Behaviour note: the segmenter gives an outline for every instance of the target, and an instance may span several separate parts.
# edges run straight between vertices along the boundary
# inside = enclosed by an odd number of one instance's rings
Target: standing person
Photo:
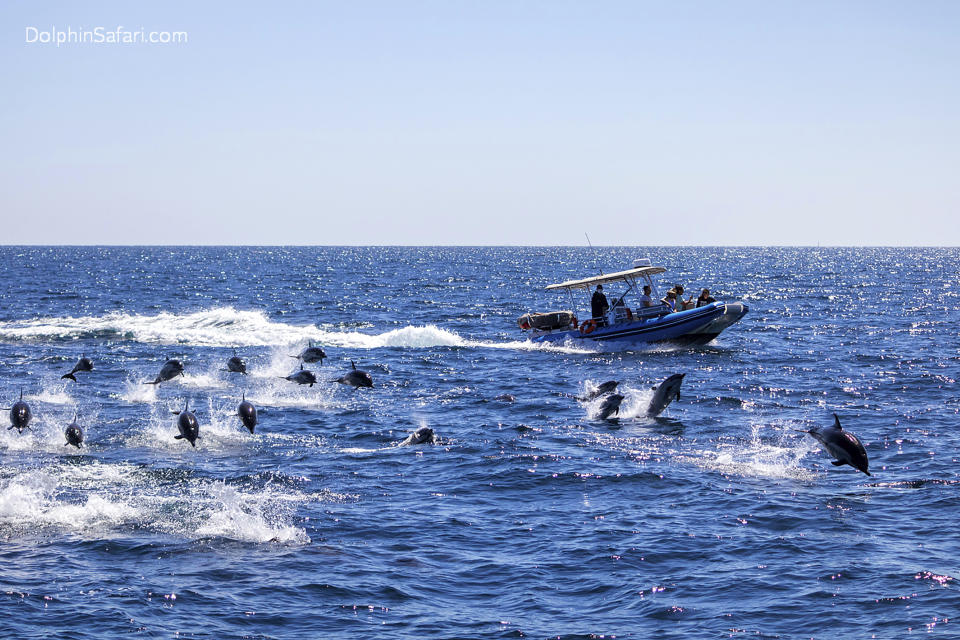
[[[652,291],[650,285],[643,285],[643,294],[640,299],[641,306],[645,308],[653,306],[654,302],[650,294]]]
[[[595,292],[592,297],[591,302],[591,308],[592,318],[596,320],[598,326],[606,326],[606,320],[605,315],[609,307],[608,300],[604,294],[602,285],[597,285]]]
[[[710,289],[703,289],[700,295],[697,300],[697,304],[696,305],[698,308],[704,305],[710,304],[717,301],[710,294]]]

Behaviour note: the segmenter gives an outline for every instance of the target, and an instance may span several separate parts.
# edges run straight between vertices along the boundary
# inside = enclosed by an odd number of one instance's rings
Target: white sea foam
[[[155,482],[149,471],[129,464],[107,464],[95,462],[83,465],[69,464],[53,465],[43,471],[35,470],[18,473],[0,481],[0,535],[6,531],[54,527],[84,536],[113,537],[130,525],[144,526],[188,539],[219,537],[253,543],[276,542],[290,544],[305,544],[310,542],[305,530],[291,524],[290,510],[298,504],[313,501],[341,501],[345,498],[336,494],[304,494],[294,490],[265,487],[259,490],[243,491],[219,481],[189,479],[173,494],[164,488],[164,483]]]
[[[50,473],[38,471],[29,471],[10,478],[0,488],[0,524],[8,526],[44,526],[55,525],[79,532],[84,532],[94,528],[110,527],[136,519],[139,514],[137,509],[124,501],[91,494],[80,502],[66,501],[57,493],[58,479]]]
[[[63,405],[73,404],[74,400],[70,394],[61,385],[50,388],[45,387],[33,394],[24,393],[24,399],[40,403]]]
[[[68,339],[91,337],[128,339],[144,343],[170,345],[180,344],[215,347],[256,347],[284,345],[291,349],[286,355],[295,353],[310,341],[339,348],[370,349],[389,347],[409,348],[462,347],[552,351],[564,353],[589,353],[593,351],[573,344],[552,344],[523,341],[497,342],[468,340],[453,332],[433,325],[407,326],[380,333],[365,333],[357,331],[340,331],[328,326],[289,324],[272,320],[262,311],[237,310],[231,307],[219,307],[191,313],[146,315],[114,312],[99,316],[56,317],[0,322],[0,341]]]

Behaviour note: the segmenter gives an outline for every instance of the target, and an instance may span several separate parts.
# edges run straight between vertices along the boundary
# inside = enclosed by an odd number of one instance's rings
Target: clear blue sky
[[[374,1],[342,2],[6,2],[0,4],[0,209],[3,243],[74,244],[581,244],[585,229],[596,244],[960,244],[960,2],[672,2]],[[118,27],[188,32],[189,42],[181,45],[27,44],[25,29]]]

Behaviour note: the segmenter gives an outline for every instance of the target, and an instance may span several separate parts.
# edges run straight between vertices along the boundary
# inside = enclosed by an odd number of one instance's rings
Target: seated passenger
[[[710,289],[703,289],[702,292],[697,300],[697,304],[696,305],[698,308],[705,305],[710,304],[717,301],[710,295]]]
[[[677,302],[676,293],[674,289],[669,289],[665,296],[660,302],[665,305],[669,308],[669,312],[673,312],[677,311]]]
[[[645,308],[655,305],[651,296],[651,289],[650,285],[643,285],[643,294],[640,299],[641,306]]]
[[[693,308],[694,304],[692,295],[685,301],[683,300],[682,295],[684,293],[684,289],[682,285],[676,284],[674,288],[676,295],[676,311],[682,311],[686,309]]]

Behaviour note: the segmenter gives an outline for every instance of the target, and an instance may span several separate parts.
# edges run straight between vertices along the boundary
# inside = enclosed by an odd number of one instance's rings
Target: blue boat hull
[[[560,330],[537,333],[530,339],[535,342],[560,343],[564,342],[601,344],[605,347],[621,348],[625,346],[664,342],[687,345],[703,345],[715,339],[722,331],[742,318],[749,309],[744,303],[724,303],[716,302],[702,307],[646,319],[636,319],[598,328],[586,335],[579,329]]]

